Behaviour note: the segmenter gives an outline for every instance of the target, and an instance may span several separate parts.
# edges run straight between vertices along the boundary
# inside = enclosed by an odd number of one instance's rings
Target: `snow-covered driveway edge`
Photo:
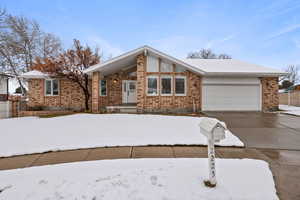
[[[282,113],[296,116],[300,116],[300,107],[294,106],[283,105],[279,105],[279,109],[284,111],[280,111],[280,113]]]
[[[50,199],[56,200],[61,199],[143,199],[170,199],[177,200],[187,199],[191,200],[206,199],[236,199],[253,200],[268,199],[277,200],[276,189],[272,174],[266,161],[247,159],[216,159],[217,179],[218,183],[216,188],[208,188],[204,186],[203,181],[207,178],[208,174],[207,159],[203,158],[177,158],[175,159],[130,159],[91,161],[61,164],[35,167],[13,170],[0,171],[0,188],[6,188],[0,195],[0,199],[12,200],[17,199]]]
[[[200,132],[198,125],[202,118],[197,117],[172,116],[158,115],[109,114],[76,114],[72,115],[51,118],[39,118],[31,117],[0,120],[1,133],[0,148],[0,157],[5,157],[53,151],[57,151],[104,147],[131,146],[166,145],[207,145],[207,139]],[[216,145],[223,146],[234,146],[243,147],[244,145],[239,139],[229,131],[226,131],[226,138]]]

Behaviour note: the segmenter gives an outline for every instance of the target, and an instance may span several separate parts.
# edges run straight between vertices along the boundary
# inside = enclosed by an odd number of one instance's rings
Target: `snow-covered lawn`
[[[150,145],[198,144],[203,145],[207,144],[207,140],[200,132],[198,125],[202,118],[196,117],[170,116],[152,115],[117,114],[77,114],[73,115],[51,118],[41,118],[33,117],[8,119],[0,120],[1,139],[0,140],[0,157],[53,151],[87,148],[110,146],[127,146]],[[227,131],[225,140],[221,141],[218,145],[225,146],[243,146],[243,143],[229,131]]]
[[[300,107],[293,106],[283,105],[279,105],[279,109],[284,110],[282,113],[290,114],[293,115],[300,116]]]
[[[190,159],[160,159],[110,160],[81,162],[21,169],[14,170],[0,171],[0,200],[34,199],[49,199],[53,200],[66,199],[113,200],[118,199],[127,200],[131,199],[156,200],[203,200],[207,199],[212,200],[234,200],[238,199],[249,200],[278,200],[272,175],[267,163],[263,161],[248,159],[217,159],[216,162],[218,183],[216,188],[208,188],[204,186],[203,181],[208,176],[207,167],[207,159]]]

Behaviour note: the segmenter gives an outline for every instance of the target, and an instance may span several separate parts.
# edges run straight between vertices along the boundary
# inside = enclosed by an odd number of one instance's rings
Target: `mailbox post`
[[[214,143],[219,141],[226,138],[225,137],[226,124],[214,118],[203,117],[199,125],[200,127],[200,132],[207,137],[208,141],[208,154],[209,174],[209,180],[204,180],[204,184],[209,187],[215,187],[217,183],[216,177],[215,160],[215,152]]]

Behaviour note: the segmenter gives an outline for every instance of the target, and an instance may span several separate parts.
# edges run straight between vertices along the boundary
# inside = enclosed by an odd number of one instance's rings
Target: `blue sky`
[[[98,45],[106,56],[110,55],[115,56],[121,53],[146,44],[177,57],[182,58],[186,56],[188,52],[204,48],[210,48],[217,53],[228,53],[234,58],[281,69],[290,64],[300,64],[300,1],[280,0],[253,0],[249,1],[243,0],[221,0],[177,1],[173,0],[155,1],[148,0],[106,1],[95,0],[91,1],[69,0],[53,0],[49,1],[35,0],[1,0],[0,7],[6,8],[8,12],[17,15],[22,15],[37,20],[45,31],[51,32],[59,36],[66,47],[70,46],[74,37],[92,46]]]

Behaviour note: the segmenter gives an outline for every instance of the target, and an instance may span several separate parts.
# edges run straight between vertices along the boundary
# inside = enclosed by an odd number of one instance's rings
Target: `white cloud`
[[[230,35],[229,35],[223,38],[219,39],[212,40],[206,43],[205,48],[211,48],[217,45],[217,44],[221,44],[227,41],[231,40],[235,38],[237,34],[232,34]]]
[[[110,57],[110,56],[114,57],[119,55],[124,52],[123,51],[120,47],[114,45],[108,41],[98,36],[90,36],[85,40],[89,43],[88,44],[94,47],[99,47],[101,52],[103,52],[104,56],[106,56]]]
[[[192,51],[198,50],[202,48],[208,48],[217,47],[218,45],[231,40],[235,38],[237,34],[232,34],[225,37],[207,42],[207,39],[200,37],[195,37],[179,35],[173,35],[165,38],[154,40],[149,42],[149,45],[164,52],[176,57],[181,58],[186,57],[189,52]]]
[[[155,48],[174,56],[181,57],[185,57],[187,53],[186,51],[189,49],[191,49],[191,47],[193,44],[198,45],[196,44],[200,42],[194,41],[191,38],[179,35],[174,35],[168,37],[155,40],[149,42],[149,45],[154,47]]]
[[[295,45],[299,50],[300,48],[300,40],[298,39],[294,39],[293,41]]]
[[[293,32],[299,29],[300,29],[300,24],[295,24],[293,25],[292,25],[285,27],[274,33],[270,35],[267,39],[273,39],[275,38],[291,32]]]

